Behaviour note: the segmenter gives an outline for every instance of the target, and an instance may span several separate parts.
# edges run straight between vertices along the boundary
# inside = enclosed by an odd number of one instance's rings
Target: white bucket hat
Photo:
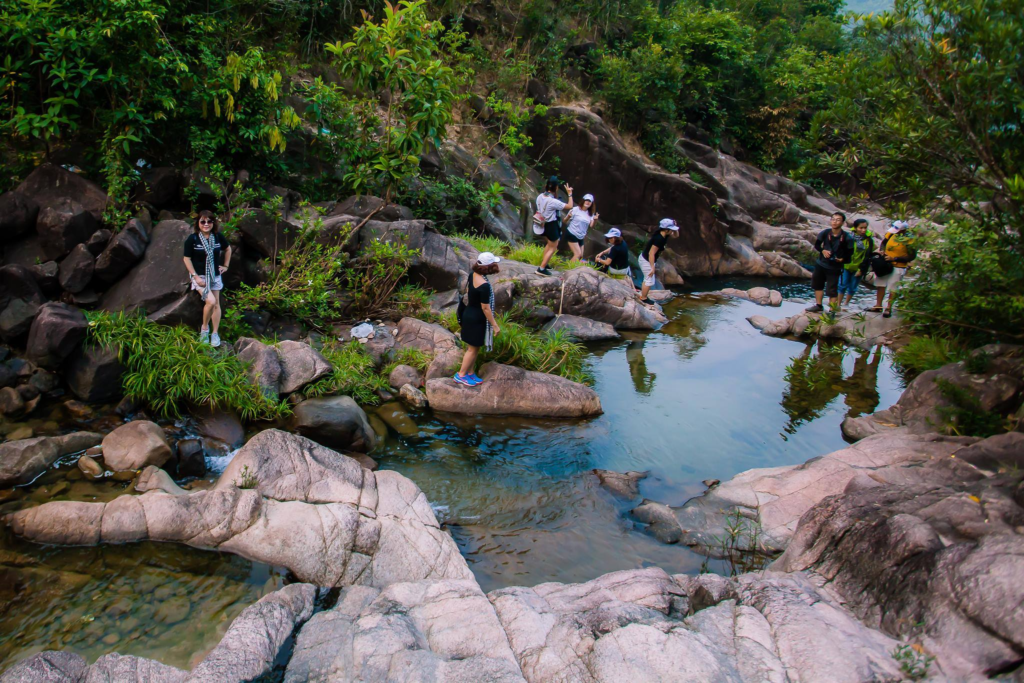
[[[483,252],[478,255],[477,259],[477,263],[485,266],[494,264],[499,263],[501,259],[490,252]]]
[[[669,230],[678,232],[679,228],[674,219],[668,218],[662,218],[659,224],[659,230]]]

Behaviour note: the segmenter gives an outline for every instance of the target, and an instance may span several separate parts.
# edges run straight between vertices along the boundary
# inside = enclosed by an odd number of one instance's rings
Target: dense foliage
[[[237,412],[243,420],[275,419],[290,413],[287,403],[268,399],[259,388],[248,380],[245,364],[226,350],[211,352],[209,346],[200,342],[193,330],[182,327],[170,327],[153,323],[140,316],[122,314],[92,313],[89,322],[89,338],[91,343],[117,349],[120,361],[127,368],[121,382],[127,396],[145,404],[158,414],[165,416],[179,416],[190,407],[218,408]]]
[[[917,326],[979,343],[996,338],[1020,340],[1024,322],[1024,138],[1021,105],[1024,100],[1024,3],[1020,0],[898,0],[892,12],[868,19],[857,29],[855,45],[837,78],[832,105],[814,117],[812,140],[821,153],[804,171],[830,171],[862,178],[900,212],[927,212],[945,227],[924,236],[916,278],[904,289],[904,310]]]

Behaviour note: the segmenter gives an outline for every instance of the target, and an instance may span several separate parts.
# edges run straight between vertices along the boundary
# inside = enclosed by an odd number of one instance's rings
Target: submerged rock
[[[0,444],[0,489],[30,482],[47,469],[60,457],[84,450],[100,443],[103,437],[99,434],[88,432],[77,432],[63,436],[47,437],[37,437]]]
[[[334,396],[322,398],[308,399],[295,406],[292,421],[292,427],[296,432],[325,446],[332,448],[362,452],[370,452],[376,445],[376,436],[368,421],[366,414],[352,398],[345,396]]]
[[[481,367],[478,374],[485,382],[474,388],[459,384],[449,377],[429,380],[426,385],[427,399],[434,410],[445,412],[496,415],[520,415],[542,417],[584,417],[601,414],[602,410],[599,396],[589,387],[557,376],[494,363],[489,363]]]
[[[639,494],[639,482],[648,476],[647,472],[630,471],[622,473],[599,469],[591,470],[598,478],[601,485],[613,493],[624,498],[631,499],[636,498]]]

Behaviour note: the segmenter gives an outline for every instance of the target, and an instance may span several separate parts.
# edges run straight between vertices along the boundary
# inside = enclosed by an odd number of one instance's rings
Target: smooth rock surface
[[[26,357],[38,365],[55,370],[76,349],[85,337],[88,324],[82,312],[76,308],[63,303],[54,303],[43,304],[32,323],[26,347]]]
[[[133,312],[141,309],[151,316],[160,316],[163,308],[176,305],[189,291],[189,277],[182,261],[183,243],[193,230],[185,221],[164,220],[153,227],[150,243],[140,261],[136,264],[105,293],[100,302],[100,309],[113,312]],[[193,294],[197,304],[201,304],[197,295]],[[98,260],[98,267],[103,261],[103,254]],[[116,237],[108,249],[117,241]]]
[[[119,427],[103,438],[102,444],[105,465],[114,472],[138,470],[150,465],[160,467],[172,457],[172,451],[166,440],[163,429],[156,424],[146,420],[135,420]]]
[[[523,370],[519,368],[490,362],[479,369],[477,374],[485,381],[475,388],[458,384],[449,377],[428,380],[426,384],[427,399],[434,410],[444,412],[495,415],[519,415],[543,417],[584,417],[600,414],[602,410],[599,396],[590,388],[558,376]]]
[[[250,380],[259,387],[265,395],[276,400],[279,394],[280,380],[282,369],[281,362],[277,352],[273,347],[251,338],[243,337],[235,341],[234,350],[238,358],[249,365],[247,372]]]
[[[300,389],[307,384],[316,380],[330,373],[333,369],[330,363],[318,352],[307,344],[295,341],[284,341],[278,343],[275,348],[279,357],[281,369],[279,380],[279,390],[281,394],[289,394]]]
[[[570,315],[557,316],[542,327],[542,331],[549,331],[564,330],[571,338],[581,341],[598,341],[618,339],[622,337],[611,324],[600,322],[586,318]]]
[[[333,396],[321,398],[308,399],[295,406],[292,421],[292,430],[329,448],[362,452],[370,452],[376,445],[377,439],[365,413],[353,399],[347,396]]]
[[[0,444],[0,488],[29,483],[48,468],[60,457],[98,445],[102,440],[102,435],[90,432],[75,432],[67,435],[52,437],[36,437],[15,441],[10,441]]]

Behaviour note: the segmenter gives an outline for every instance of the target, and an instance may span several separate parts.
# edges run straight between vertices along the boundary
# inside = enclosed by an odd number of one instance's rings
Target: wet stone
[[[188,616],[191,607],[188,599],[183,597],[173,597],[161,603],[156,609],[153,615],[153,619],[159,623],[168,625],[177,623],[183,620]]]
[[[91,408],[82,402],[75,400],[69,400],[63,403],[63,406],[69,417],[80,420],[89,418],[93,416],[93,412]]]
[[[27,425],[23,425],[6,434],[6,438],[11,441],[26,439],[34,437],[34,432],[32,428]]]
[[[93,459],[86,455],[82,455],[77,462],[78,469],[85,475],[93,479],[97,479],[102,477],[104,472],[103,468]]]

